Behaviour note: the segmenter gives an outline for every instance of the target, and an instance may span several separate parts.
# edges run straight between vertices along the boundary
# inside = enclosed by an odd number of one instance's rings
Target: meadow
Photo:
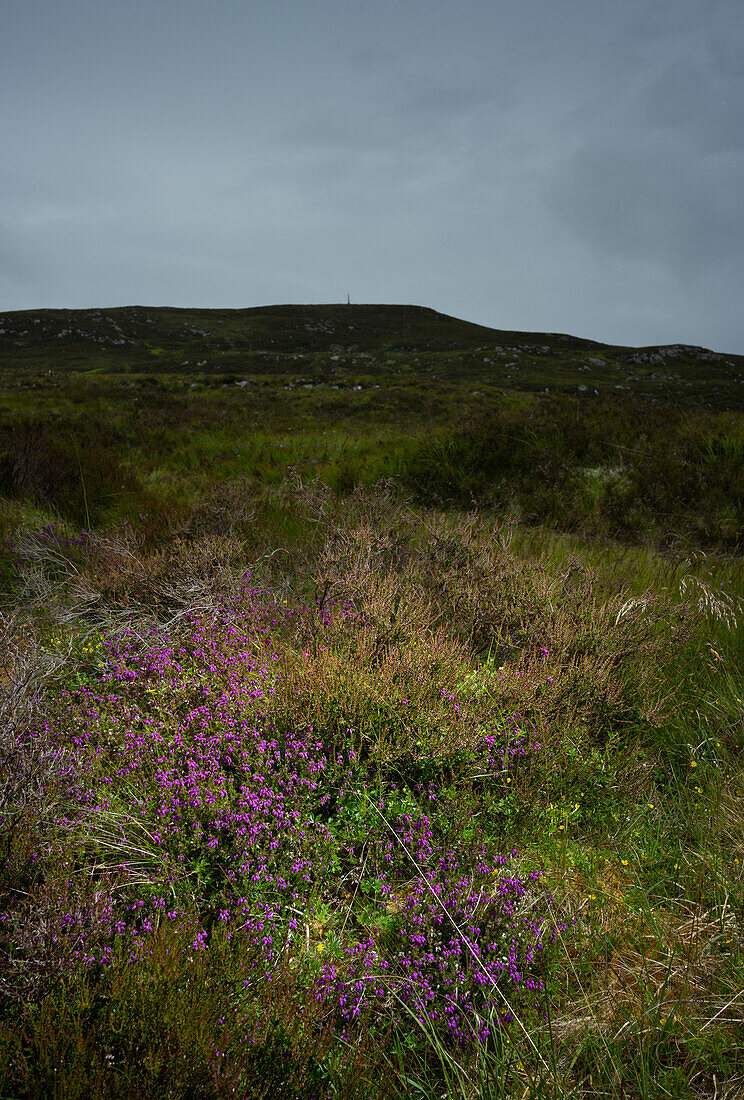
[[[411,307],[281,307],[259,311],[100,311],[3,315],[4,367],[0,397],[0,570],[3,578],[0,779],[0,1097],[495,1098],[719,1098],[744,1096],[742,909],[744,890],[744,632],[742,360],[697,350],[613,349],[554,334],[496,333]]]

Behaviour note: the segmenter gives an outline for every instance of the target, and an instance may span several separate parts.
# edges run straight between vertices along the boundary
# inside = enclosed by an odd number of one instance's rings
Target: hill
[[[424,307],[391,305],[278,305],[239,310],[124,307],[109,309],[20,311],[0,314],[0,361],[4,374],[53,371],[205,375],[234,374],[237,381],[263,375],[287,375],[301,385],[333,380],[336,375],[364,386],[363,376],[419,375],[428,381],[472,381],[521,392],[624,393],[696,407],[724,410],[744,409],[744,357],[722,354],[703,348],[680,344],[639,348],[611,346],[564,334],[498,330],[463,321]]]
[[[241,310],[197,310],[141,307],[81,311],[53,310],[0,314],[0,496],[57,513],[85,527],[145,516],[158,532],[214,493],[215,485],[242,480],[259,493],[278,492],[292,470],[343,491],[392,477],[421,504],[467,508],[473,504],[518,514],[527,522],[663,546],[691,540],[696,546],[739,552],[742,543],[744,359],[684,345],[637,349],[600,344],[567,335],[490,329],[412,305],[284,305]]]

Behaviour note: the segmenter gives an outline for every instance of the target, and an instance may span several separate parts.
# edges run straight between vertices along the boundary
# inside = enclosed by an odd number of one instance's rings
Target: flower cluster
[[[245,982],[292,956],[308,972],[308,992],[337,1018],[342,1033],[370,1015],[404,1023],[411,1013],[458,1044],[486,1038],[489,1028],[540,1006],[542,952],[556,932],[550,901],[537,872],[520,877],[512,857],[497,854],[476,828],[465,833],[437,809],[447,804],[444,773],[420,785],[374,769],[343,736],[274,707],[287,671],[288,629],[308,610],[279,606],[247,583],[240,604],[212,619],[183,619],[176,635],[128,633],[100,644],[106,658],[97,679],[62,695],[55,710],[29,734],[60,746],[58,782],[67,788],[66,812],[59,825],[78,846],[78,870],[86,870],[99,891],[95,920],[69,915],[76,934],[58,939],[72,961],[108,966],[115,949],[135,962],[163,921],[189,928],[188,951],[205,952],[216,932],[245,944]],[[471,752],[475,772],[502,778],[535,749],[516,719],[509,731],[489,732]],[[335,612],[325,607],[314,620],[322,633]],[[293,649],[292,660],[308,660],[310,651]]]

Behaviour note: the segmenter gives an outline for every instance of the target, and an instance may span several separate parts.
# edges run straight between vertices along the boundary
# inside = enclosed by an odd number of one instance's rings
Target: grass
[[[105,357],[135,354],[137,345],[108,345],[111,315],[129,340],[153,310],[91,315],[96,373],[50,385],[25,362],[38,390],[8,389],[0,526],[5,601],[0,632],[0,1004],[0,1097],[348,1097],[589,1098],[736,1097],[744,1095],[742,915],[743,906],[744,582],[739,546],[719,517],[736,495],[738,416],[661,406],[511,394],[473,426],[453,420],[457,372],[409,425],[403,397],[424,387],[414,370],[393,412],[333,396],[265,387],[260,424],[233,382],[186,391],[166,369],[146,382]],[[204,354],[235,354],[259,333],[285,356],[311,355],[296,326],[329,355],[345,312],[252,313],[250,340],[233,316],[164,314],[143,345],[152,363],[169,360],[188,320]],[[383,314],[354,317],[382,368],[419,355],[461,356],[488,337],[414,311],[396,340]],[[625,468],[637,519],[614,528],[604,470],[612,440],[644,456]],[[501,496],[486,493],[493,471],[509,483]],[[575,342],[563,351],[610,357]],[[663,515],[663,493],[679,505]],[[487,427],[493,445],[475,447]],[[500,434],[522,441],[502,449]]]
[[[428,439],[400,465],[399,477],[419,499],[429,503],[498,506],[508,502],[525,520],[576,530],[605,541],[612,539],[636,544],[645,540],[667,548],[681,542],[739,553],[742,527],[742,501],[740,420],[732,414],[702,415],[627,399],[579,401],[563,397],[522,406],[498,406]]]
[[[48,506],[82,526],[149,517],[155,538],[163,536],[163,514],[201,499],[213,483],[245,479],[254,486],[280,486],[293,467],[307,480],[317,475],[340,492],[393,475],[420,503],[462,508],[476,504],[518,514],[524,522],[626,543],[738,553],[742,519],[742,405],[744,360],[693,348],[619,349],[554,334],[509,333],[475,326],[414,307],[353,307],[282,307],[242,311],[143,310],[49,311],[0,315],[4,372],[0,394],[0,489],[5,496]]]
[[[46,577],[45,617],[33,647],[57,667],[41,714],[31,698],[11,737],[13,759],[42,778],[29,800],[17,786],[6,798],[6,819],[20,822],[7,843],[4,955],[15,976],[6,993],[5,1073],[18,1095],[91,1095],[138,1095],[183,1093],[187,1078],[198,1095],[261,1095],[286,1080],[289,1095],[449,1094],[648,1096],[741,1074],[738,1034],[741,932],[740,684],[740,626],[713,601],[692,600],[660,568],[644,600],[631,596],[618,571],[583,564],[570,585],[556,537],[543,557],[519,546],[518,532],[480,517],[417,512],[388,492],[345,498],[301,485],[295,506],[311,522],[298,563],[265,554],[252,564],[264,583],[242,580],[244,546],[207,539],[149,554],[96,535],[84,541],[34,532],[19,549],[19,573],[36,568],[37,607]],[[30,659],[17,641],[10,678]],[[527,969],[503,984],[502,964]],[[306,1061],[309,1034],[322,1057]],[[187,1051],[184,1075],[172,1057]],[[700,675],[687,673],[707,653]]]

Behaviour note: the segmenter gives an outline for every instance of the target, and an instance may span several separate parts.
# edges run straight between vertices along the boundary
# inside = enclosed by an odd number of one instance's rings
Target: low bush
[[[523,404],[506,403],[490,408],[461,427],[437,434],[396,467],[399,478],[421,501],[463,508],[476,505],[516,510],[526,522],[549,523],[563,530],[580,530],[597,537],[634,541],[650,540],[663,545],[683,542],[737,553],[744,528],[743,438],[737,417],[685,412],[672,406],[617,398],[579,399],[556,397]]]

